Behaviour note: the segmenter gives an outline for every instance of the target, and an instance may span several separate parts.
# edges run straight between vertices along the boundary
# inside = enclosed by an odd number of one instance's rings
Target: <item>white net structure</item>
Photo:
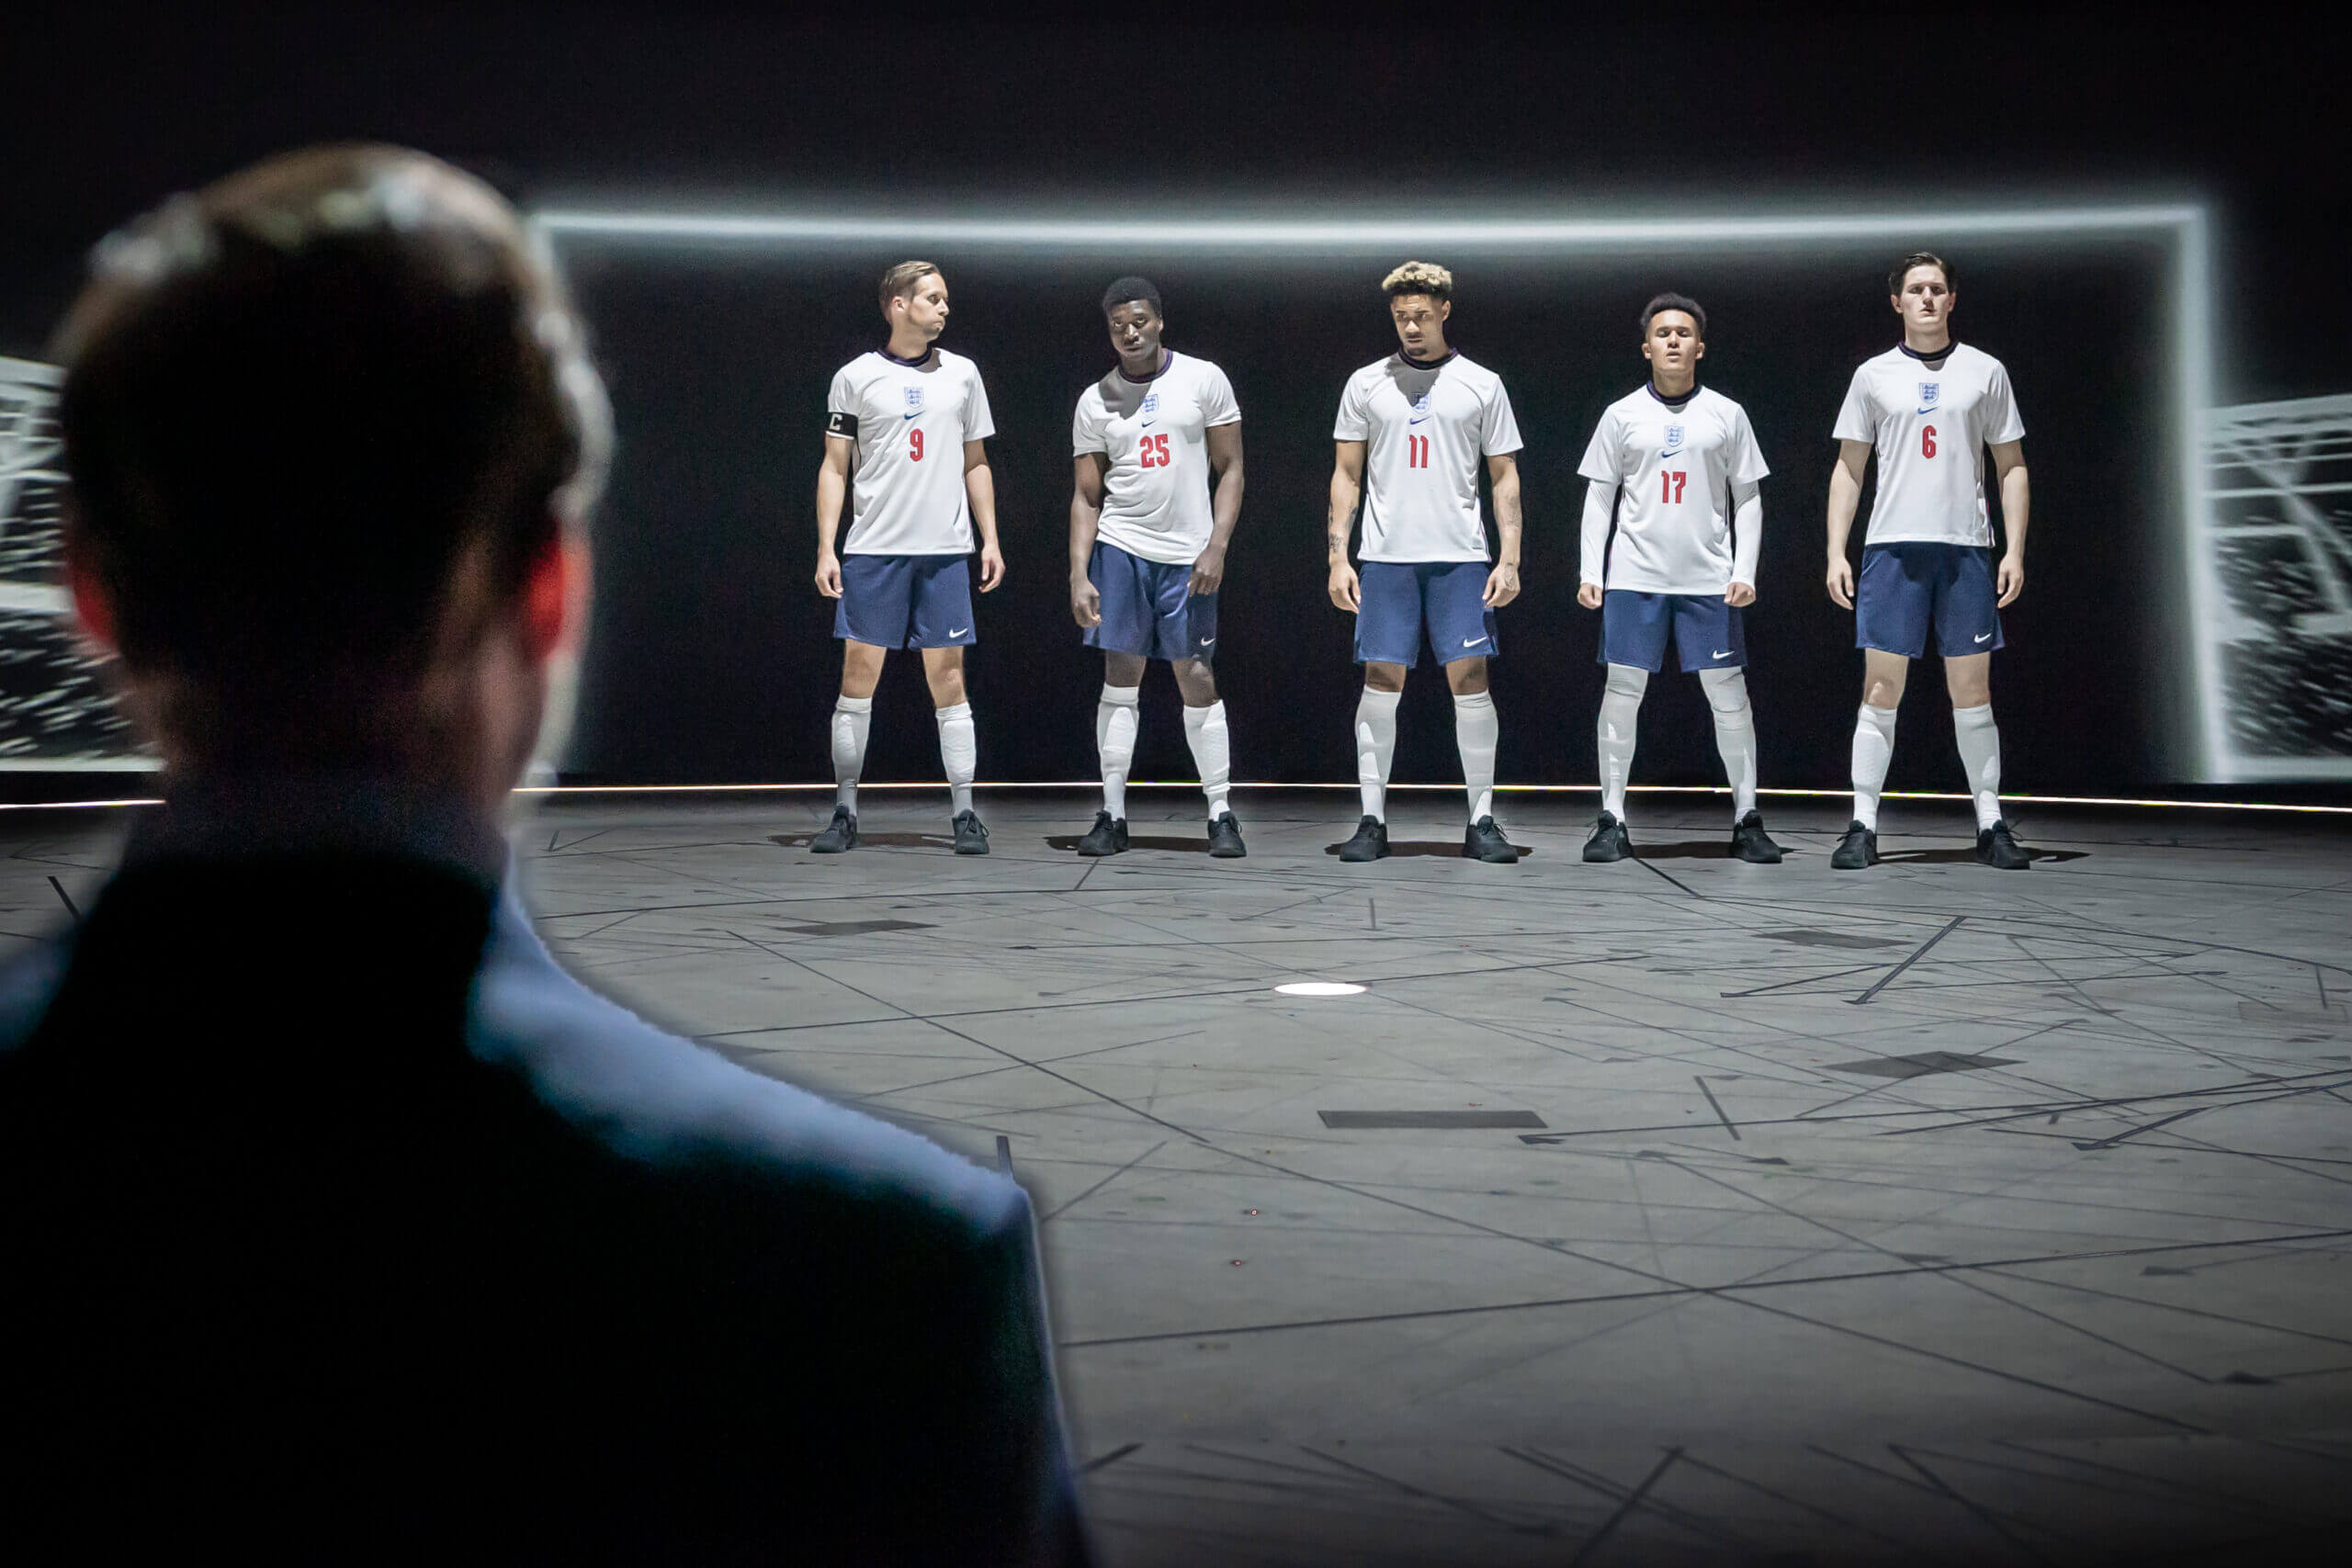
[[[56,404],[62,374],[52,366],[0,356],[0,770],[108,771],[150,769],[153,760],[139,751],[132,728],[117,709],[103,667],[74,628],[61,575],[61,489]]]
[[[2352,395],[2212,408],[2205,419],[2207,528],[2218,591],[2201,634],[2212,641],[2228,721],[2229,773],[2242,778],[2352,778]]]

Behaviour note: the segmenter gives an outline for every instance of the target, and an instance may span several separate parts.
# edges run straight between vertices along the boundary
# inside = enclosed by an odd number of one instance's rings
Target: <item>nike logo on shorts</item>
[[[1204,648],[1210,647],[1214,645],[1216,638],[1208,638],[1199,639],[1199,645]]]
[[[1973,640],[1980,644],[1986,641],[1995,634],[1987,633],[1977,636]]]
[[[1485,641],[1484,637],[1471,639],[1465,639],[1462,645],[1464,649],[1475,647]]]
[[[1710,657],[1720,659],[1731,657],[1731,650],[1715,650]]]
[[[951,637],[964,636],[971,628],[952,628],[948,634]]]

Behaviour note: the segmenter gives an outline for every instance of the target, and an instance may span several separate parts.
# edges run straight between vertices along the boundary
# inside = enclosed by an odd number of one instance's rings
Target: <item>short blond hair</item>
[[[1418,261],[1408,261],[1393,270],[1382,280],[1382,290],[1389,297],[1416,294],[1431,296],[1442,299],[1450,299],[1453,281],[1452,273],[1442,265]]]
[[[916,286],[922,277],[940,273],[940,268],[934,264],[921,260],[908,260],[892,266],[882,275],[879,288],[881,309],[887,317],[888,307],[894,299],[911,296]]]

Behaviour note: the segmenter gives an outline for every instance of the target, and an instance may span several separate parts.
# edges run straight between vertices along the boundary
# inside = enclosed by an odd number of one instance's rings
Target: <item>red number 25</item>
[[[1170,460],[1167,433],[1142,436],[1139,448],[1139,467],[1146,468],[1169,466]]]

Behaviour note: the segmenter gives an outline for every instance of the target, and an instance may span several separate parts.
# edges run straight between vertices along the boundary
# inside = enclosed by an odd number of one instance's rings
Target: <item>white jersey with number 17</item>
[[[1865,535],[1865,546],[1904,542],[1928,542],[1983,547],[1993,542],[1983,479],[1985,445],[2018,441],[2025,434],[2005,367],[1996,359],[1965,344],[1952,344],[1939,368],[1904,344],[1866,361],[1857,368],[1835,427],[1835,438],[1872,443],[1879,463],[1877,488]]]
[[[1390,562],[1487,561],[1489,558],[1478,493],[1480,458],[1517,452],[1522,444],[1510,402],[1498,376],[1456,353],[1427,366],[1395,354],[1352,374],[1343,393],[1334,431],[1336,440],[1367,443],[1361,560]]]
[[[1752,582],[1758,540],[1732,536],[1736,487],[1757,483],[1769,474],[1742,405],[1703,386],[1669,403],[1648,383],[1606,409],[1578,468],[1581,478],[1619,488],[1614,548],[1609,548],[1605,584],[1601,558],[1603,538],[1585,538],[1580,581],[1614,589],[1653,593],[1721,595],[1734,580]]]

